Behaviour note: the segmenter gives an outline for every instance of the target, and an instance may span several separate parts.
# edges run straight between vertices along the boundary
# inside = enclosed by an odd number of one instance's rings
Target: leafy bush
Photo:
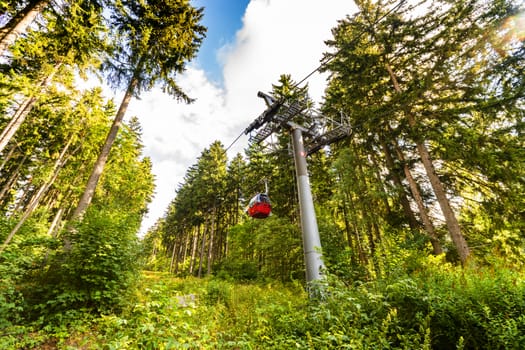
[[[127,304],[133,292],[136,279],[140,272],[137,255],[139,250],[137,239],[134,235],[135,229],[129,225],[126,215],[121,215],[102,210],[90,209],[86,214],[83,220],[71,235],[72,248],[70,251],[60,250],[54,255],[46,272],[36,276],[35,285],[26,293],[34,306],[34,315],[48,322],[66,323],[78,317],[78,312],[93,312],[97,313],[117,311]]]
[[[210,280],[207,284],[205,299],[208,305],[215,305],[220,303],[226,306],[230,305],[232,301],[230,300],[232,299],[231,295],[232,291],[231,292],[232,287],[231,284],[220,280]]]
[[[506,270],[446,268],[431,264],[423,273],[392,280],[380,280],[352,287],[348,287],[336,281],[332,282],[325,302],[310,306],[304,325],[272,339],[292,339],[306,348],[361,348],[365,345],[372,348],[399,349],[430,348],[435,349],[521,349],[525,347],[525,326],[523,322],[525,311],[525,287],[523,274],[510,270]],[[269,346],[277,348],[282,344],[273,344]]]
[[[258,268],[256,262],[250,261],[244,261],[232,259],[226,259],[215,267],[217,271],[216,276],[227,280],[232,279],[236,281],[252,281],[258,279]]]
[[[10,326],[18,324],[23,318],[24,312],[27,308],[26,301],[21,291],[27,282],[27,278],[30,274],[40,270],[42,268],[46,252],[57,242],[46,235],[47,228],[42,222],[42,220],[30,219],[22,227],[18,233],[5,248],[0,255],[0,329],[5,329]],[[17,217],[6,218],[0,218],[0,237],[4,239],[18,221]]]
[[[402,277],[389,278],[348,286],[339,279],[333,278],[322,302],[318,303],[312,302],[306,307],[272,315],[265,337],[251,340],[262,348],[275,349],[285,348],[346,349],[379,348],[388,349],[520,349],[525,348],[525,286],[523,274],[512,270],[479,268],[462,269],[445,264],[441,259],[432,257],[425,261],[420,261],[419,266],[426,265],[424,270]]]
[[[24,264],[28,261],[24,255],[20,255],[18,249],[7,249],[0,257],[0,329],[5,329],[19,321],[24,307],[24,299],[22,294],[16,287],[25,272]],[[16,245],[9,248],[17,248]]]
[[[64,323],[30,334],[42,344],[54,342],[59,348],[122,349],[335,349],[523,349],[525,344],[525,286],[523,273],[507,269],[473,268],[463,269],[444,263],[441,258],[430,257],[413,263],[421,269],[404,276],[395,276],[364,283],[357,281],[350,285],[338,278],[330,276],[322,300],[309,299],[302,285],[238,283],[214,278],[176,278],[166,273],[144,273],[135,297],[130,299],[120,312],[102,313],[95,321],[83,310],[71,311],[76,320],[73,324],[64,311]],[[11,339],[9,344],[22,344],[31,348],[30,335],[21,340]]]

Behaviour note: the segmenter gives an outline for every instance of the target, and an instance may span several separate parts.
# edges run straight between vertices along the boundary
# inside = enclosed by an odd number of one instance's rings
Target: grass
[[[525,287],[522,273],[505,269],[489,270],[484,269],[434,268],[430,266],[425,269],[431,272],[348,286],[337,280],[331,282],[325,298],[320,302],[310,302],[301,285],[264,284],[231,282],[215,278],[178,278],[166,273],[144,271],[132,300],[127,301],[126,309],[117,314],[93,315],[80,313],[73,323],[42,327],[22,326],[10,329],[11,333],[0,338],[0,349],[240,349],[352,349],[375,348],[393,349],[434,348],[482,349],[486,348],[523,349],[525,345]]]
[[[50,327],[37,331],[30,331],[28,327],[25,334],[18,335],[15,342],[11,342],[10,346],[31,349],[222,349],[249,349],[269,332],[275,313],[286,313],[294,309],[301,309],[308,298],[300,286],[245,284],[234,283],[213,279],[177,278],[165,273],[144,271],[134,300],[130,300],[128,307],[120,315],[110,314],[85,319],[74,325],[62,327]]]

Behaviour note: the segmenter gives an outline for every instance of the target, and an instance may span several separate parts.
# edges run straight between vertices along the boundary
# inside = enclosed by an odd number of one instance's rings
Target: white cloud
[[[336,21],[343,18],[348,14],[354,11],[355,7],[352,1],[330,0],[324,0],[321,5],[318,1],[290,0],[279,1],[263,0],[252,0],[243,19],[244,26],[237,34],[237,42],[225,63],[224,74],[225,86],[232,104],[234,99],[243,91],[252,97],[249,101],[256,99],[255,93],[244,88],[271,90],[271,83],[276,83],[281,74],[290,74],[297,83],[319,66],[322,53],[327,51],[324,41],[332,38],[331,29],[336,26]],[[319,101],[324,89],[325,78],[317,75],[308,81],[310,88],[310,93],[315,100]]]
[[[150,212],[143,223],[143,232],[152,225],[163,215],[170,201],[174,198],[177,185],[181,183],[187,168],[195,163],[202,150],[216,140],[221,140],[226,148],[243,130],[247,125],[265,109],[264,102],[256,96],[259,90],[269,92],[281,74],[291,74],[293,80],[298,82],[319,66],[322,53],[327,51],[324,41],[332,38],[330,29],[336,26],[338,20],[355,11],[353,2],[346,0],[325,0],[321,3],[311,0],[251,0],[243,19],[243,28],[238,31],[234,42],[220,49],[218,54],[223,65],[224,89],[209,81],[202,70],[192,67],[180,77],[179,84],[189,96],[196,98],[196,102],[190,105],[179,103],[156,90],[142,96],[141,101],[133,101],[127,114],[139,116],[143,129],[143,139],[146,155],[152,158],[157,188],[154,200],[150,207]],[[315,73],[308,81],[311,96],[319,102],[325,86],[325,77]],[[247,137],[241,137],[231,149],[240,153],[247,145]]]

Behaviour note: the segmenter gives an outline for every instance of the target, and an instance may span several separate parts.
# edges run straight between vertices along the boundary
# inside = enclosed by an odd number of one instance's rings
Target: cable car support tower
[[[323,116],[316,111],[308,109],[305,102],[297,101],[288,102],[281,100],[276,100],[271,96],[259,91],[257,96],[264,99],[268,108],[244,130],[244,134],[250,134],[249,142],[261,143],[272,134],[286,130],[290,132],[292,141],[297,183],[303,245],[306,269],[306,280],[308,285],[321,280],[324,267],[321,252],[321,245],[316,217],[307,168],[307,156],[321,149],[350,135],[350,127],[343,120],[337,121]],[[252,135],[254,130],[258,131]]]

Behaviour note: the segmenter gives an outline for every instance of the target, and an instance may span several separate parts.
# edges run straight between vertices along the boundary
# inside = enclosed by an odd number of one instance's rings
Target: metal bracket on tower
[[[245,129],[244,133],[247,134],[254,130],[259,128],[265,124],[271,122],[273,118],[277,113],[278,112],[280,107],[281,107],[281,103],[279,101],[275,101],[258,117]]]
[[[257,96],[264,99],[268,108],[245,129],[244,133],[247,134],[256,129],[263,128],[254,135],[249,138],[250,142],[260,143],[262,142],[273,133],[278,131],[283,127],[297,127],[297,124],[293,122],[293,119],[300,115],[304,117],[303,112],[306,108],[305,102],[295,101],[290,105],[282,101],[278,101],[269,95],[259,91]]]
[[[348,137],[351,133],[351,129],[349,125],[341,124],[330,130],[329,130],[315,138],[308,144],[307,149],[307,154],[309,155],[314,153],[318,151],[323,147],[337,142],[342,140]]]
[[[310,110],[306,112],[307,105],[302,101],[295,101],[289,104],[281,100],[279,101],[269,95],[259,91],[257,96],[263,98],[268,108],[248,126],[244,132],[246,134],[250,134],[253,130],[260,129],[256,134],[250,137],[249,142],[261,143],[273,133],[277,132],[283,128],[292,129],[301,128],[304,138],[305,148],[308,156],[315,153],[325,146],[335,143],[349,136],[351,132],[350,126],[345,122],[343,117],[338,121],[325,117],[316,111]]]

